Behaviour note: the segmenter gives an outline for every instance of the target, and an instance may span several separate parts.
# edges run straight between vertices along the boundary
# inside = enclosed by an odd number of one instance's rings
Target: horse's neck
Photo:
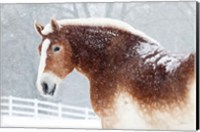
[[[183,59],[176,56],[171,55],[165,52],[165,50],[159,45],[155,43],[148,42],[144,40],[140,37],[133,34],[128,33],[124,31],[110,27],[106,27],[84,26],[71,26],[67,28],[71,32],[68,38],[72,47],[74,54],[74,59],[77,67],[76,68],[82,72],[86,74],[95,74],[95,72],[103,71],[109,66],[107,65],[109,62],[110,67],[118,65],[129,59],[137,58],[137,60],[144,60],[144,65],[148,64],[152,65],[155,69],[161,65],[165,67],[166,72],[177,71],[182,66],[184,67],[181,61]]]
[[[71,29],[70,30],[74,32],[69,36],[68,40],[69,39],[73,49],[74,49],[75,58],[77,65],[77,69],[84,73],[88,74],[92,74],[96,72],[102,71],[106,66],[105,64],[109,61],[109,57],[112,56],[111,52],[115,53],[115,57],[116,56],[121,53],[117,53],[113,52],[115,51],[117,52],[115,48],[117,44],[119,47],[126,46],[126,41],[131,41],[124,37],[126,33],[125,32],[118,29],[113,28],[109,27],[99,27],[79,26],[73,26],[75,27],[70,27]]]

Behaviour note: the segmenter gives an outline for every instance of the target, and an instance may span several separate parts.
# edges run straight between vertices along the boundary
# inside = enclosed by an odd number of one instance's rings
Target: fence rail
[[[45,117],[50,118],[52,117],[65,118],[82,119],[89,120],[93,119],[94,120],[98,119],[92,109],[79,107],[75,106],[66,105],[59,103],[58,104],[50,102],[42,101],[35,99],[29,99],[16,97],[10,96],[5,96],[1,97],[1,115],[18,116],[25,116],[38,118],[39,117]]]

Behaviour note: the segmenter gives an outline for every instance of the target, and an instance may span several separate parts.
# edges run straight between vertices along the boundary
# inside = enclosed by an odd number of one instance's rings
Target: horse
[[[37,79],[37,88],[42,95],[46,97],[50,97],[54,96],[62,80],[75,69],[89,79],[90,87],[90,96],[92,107],[101,121],[102,128],[107,129],[130,129],[163,130],[188,130],[195,129],[195,118],[196,108],[195,101],[196,97],[195,90],[196,86],[195,67],[195,52],[188,54],[174,54],[168,51],[159,43],[144,33],[134,28],[123,21],[106,18],[82,18],[78,19],[67,19],[61,20],[51,19],[50,23],[44,26],[37,22],[35,24],[35,28],[37,32],[42,39],[42,41],[38,48],[40,56],[40,61]]]

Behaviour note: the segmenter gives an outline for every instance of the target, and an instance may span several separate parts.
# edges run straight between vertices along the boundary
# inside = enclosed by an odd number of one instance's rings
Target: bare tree
[[[106,10],[105,8],[106,12],[105,13],[105,17],[110,17],[113,10],[113,3],[107,3],[106,6]]]
[[[73,4],[73,8],[74,12],[73,13],[75,18],[78,18],[79,16],[76,4],[74,2]]]
[[[87,3],[83,3],[83,8],[86,15],[86,17],[90,17],[91,16],[89,11],[88,8],[88,4]]]
[[[125,20],[124,19],[126,15],[127,5],[126,3],[122,3],[121,12],[121,16],[120,14],[121,20]]]

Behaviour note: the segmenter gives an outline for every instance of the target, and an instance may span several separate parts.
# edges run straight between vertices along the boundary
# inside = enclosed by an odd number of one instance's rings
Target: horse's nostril
[[[42,88],[44,93],[48,93],[48,87],[47,83],[43,82],[42,84]]]
[[[55,83],[54,86],[51,92],[49,93],[52,95],[55,93],[56,85]]]

